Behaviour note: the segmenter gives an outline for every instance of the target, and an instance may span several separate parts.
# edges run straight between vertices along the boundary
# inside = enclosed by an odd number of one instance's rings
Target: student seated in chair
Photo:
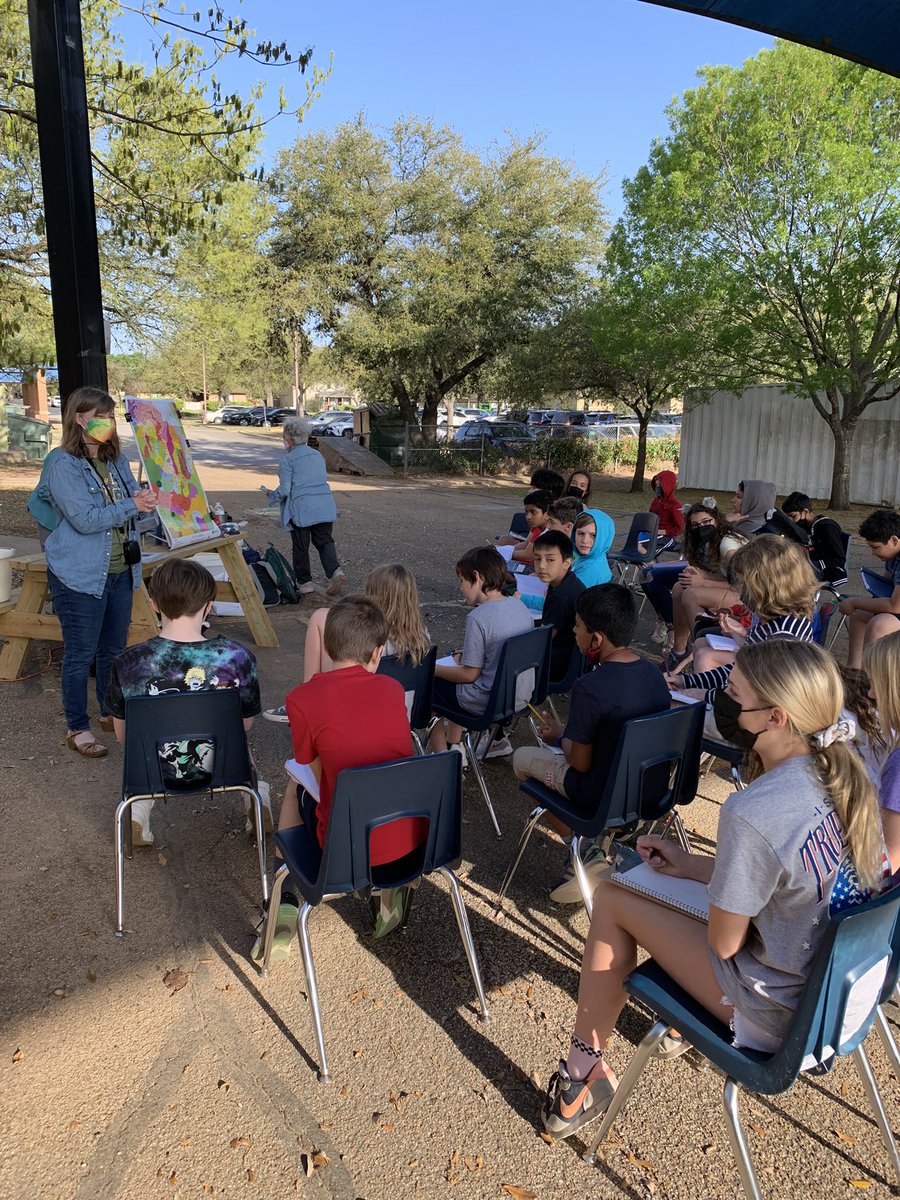
[[[574,634],[578,649],[588,657],[594,669],[579,678],[572,689],[569,717],[565,729],[548,718],[538,732],[547,745],[562,747],[562,755],[548,748],[522,747],[514,752],[513,768],[518,779],[534,778],[591,813],[602,793],[616,750],[621,729],[628,720],[667,710],[671,704],[665,681],[656,666],[629,649],[638,623],[638,609],[633,593],[622,585],[609,583],[585,589],[577,599]],[[567,850],[564,875],[549,896],[557,903],[577,903],[581,897]],[[593,881],[605,863],[598,846],[583,855],[588,877]],[[568,836],[568,829],[548,815],[547,819],[562,836]]]
[[[304,824],[309,826],[320,847],[324,847],[337,777],[343,769],[362,767],[409,757],[413,751],[403,687],[394,679],[376,673],[389,633],[387,621],[379,606],[367,596],[355,595],[340,601],[329,610],[324,629],[324,648],[333,665],[287,693],[286,705],[296,763],[307,764],[318,785],[318,799],[291,779],[286,788],[278,823],[279,832]],[[415,860],[427,835],[427,822],[404,818],[373,830],[370,841],[371,865],[378,866],[408,858]],[[299,901],[287,884],[277,915],[272,955],[274,962],[287,957],[295,930]],[[401,889],[405,896],[384,892],[374,935],[382,936],[406,917],[409,889]],[[262,953],[262,933],[250,954],[256,960]]]
[[[723,738],[751,752],[752,784],[728,796],[719,814],[717,855],[689,854],[662,836],[639,837],[636,845],[643,860],[662,876],[708,884],[709,924],[606,880],[599,883],[581,969],[577,1008],[569,1050],[551,1079],[541,1116],[546,1131],[565,1139],[606,1111],[618,1084],[606,1049],[627,998],[622,982],[637,964],[637,949],[641,946],[682,989],[733,1032],[733,1045],[770,1054],[780,1047],[804,988],[831,914],[865,901],[882,887],[882,842],[875,791],[860,758],[848,744],[853,726],[842,719],[843,688],[836,664],[820,646],[793,641],[772,641],[742,648],[725,691],[718,694],[714,715]],[[689,1046],[671,1033],[662,1047],[664,1057],[674,1057]]]
[[[765,529],[794,539],[806,549],[814,572],[818,580],[833,587],[839,587],[847,583],[846,557],[841,528],[836,521],[822,515],[816,516],[811,508],[811,500],[806,494],[795,491],[788,495],[781,506],[781,511],[773,510],[768,516]]]
[[[555,531],[563,533],[568,538],[572,538],[574,522],[584,510],[584,503],[578,498],[568,494],[550,505],[546,527],[546,531]]]
[[[886,579],[894,589],[887,598],[871,597],[846,599],[840,605],[840,612],[848,616],[849,647],[847,665],[853,668],[861,667],[863,649],[880,638],[900,631],[900,513],[885,508],[873,512],[860,524],[859,532],[873,554],[885,567]]]
[[[216,595],[216,583],[209,571],[191,559],[172,558],[156,567],[149,580],[149,598],[160,619],[160,635],[126,649],[114,660],[106,696],[118,742],[125,740],[125,704],[128,699],[143,696],[156,696],[234,687],[239,692],[245,731],[249,730],[261,709],[257,665],[254,655],[241,644],[221,636],[204,638],[203,629]],[[185,788],[194,783],[200,786],[209,775],[203,760],[212,752],[208,742],[194,740],[171,744],[166,754],[173,786]],[[133,845],[152,846],[154,841],[149,822],[153,801],[137,801],[131,808]],[[267,786],[263,780],[256,781],[264,803],[267,830],[272,828]],[[253,828],[248,816],[248,830]]]
[[[577,600],[586,588],[572,571],[573,549],[571,540],[559,531],[546,531],[534,544],[534,573],[548,587],[541,608],[541,624],[553,627],[550,672],[550,682],[557,682],[566,676],[575,647],[574,625]],[[527,607],[534,607],[532,601],[541,601],[540,597],[528,596],[525,601]]]

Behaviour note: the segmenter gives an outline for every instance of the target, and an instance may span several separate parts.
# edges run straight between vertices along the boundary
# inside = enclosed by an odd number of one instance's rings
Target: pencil
[[[544,714],[540,713],[530,702],[526,702],[527,706],[531,711],[542,723],[546,722],[547,718]]]

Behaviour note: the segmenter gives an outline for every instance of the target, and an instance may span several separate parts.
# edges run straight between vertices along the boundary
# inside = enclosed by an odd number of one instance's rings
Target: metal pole
[[[208,415],[207,406],[208,402],[207,391],[207,380],[206,363],[205,346],[201,350],[202,376],[203,404],[203,420],[205,424]]]
[[[68,394],[78,386],[89,385],[108,390],[105,342],[82,35],[79,0],[28,0],[28,12],[52,303],[61,402],[64,408]]]
[[[293,402],[295,411],[300,412],[299,360],[299,346],[298,331],[294,328],[293,335],[293,368],[294,372],[293,385]]]

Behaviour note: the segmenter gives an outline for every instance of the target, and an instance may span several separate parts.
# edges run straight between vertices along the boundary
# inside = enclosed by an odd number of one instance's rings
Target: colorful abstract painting
[[[209,513],[206,496],[193,462],[191,453],[178,412],[173,401],[129,399],[129,408],[134,436],[146,479],[157,494],[159,501],[158,512],[170,546],[176,547],[218,536],[219,530]]]

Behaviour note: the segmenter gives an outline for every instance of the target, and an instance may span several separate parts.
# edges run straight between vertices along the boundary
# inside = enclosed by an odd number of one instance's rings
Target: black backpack
[[[256,580],[265,607],[271,607],[278,606],[281,602],[281,597],[276,579],[270,566],[264,560],[248,564]]]
[[[291,565],[284,555],[270,543],[269,547],[263,556],[263,562],[268,565],[274,577],[282,602],[288,604],[297,604],[300,600],[296,577]]]

